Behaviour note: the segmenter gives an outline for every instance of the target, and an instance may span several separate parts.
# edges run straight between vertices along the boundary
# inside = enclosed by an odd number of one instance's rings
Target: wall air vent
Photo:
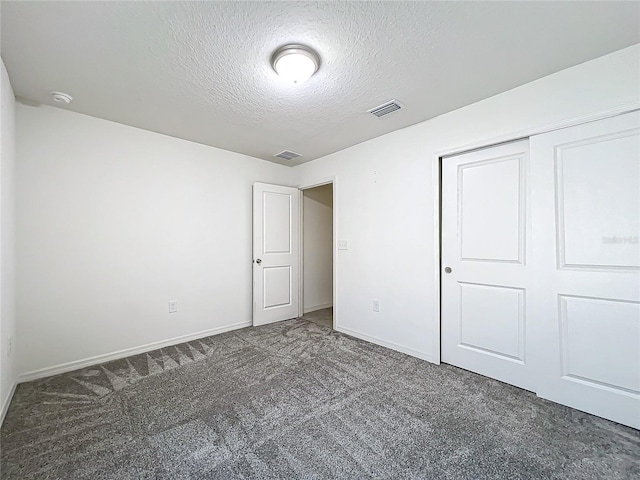
[[[392,100],[385,103],[367,111],[369,113],[379,118],[387,115],[397,111],[403,108],[402,104],[396,100]]]
[[[303,156],[294,152],[286,150],[274,155],[274,157],[277,157],[286,160],[291,160]]]

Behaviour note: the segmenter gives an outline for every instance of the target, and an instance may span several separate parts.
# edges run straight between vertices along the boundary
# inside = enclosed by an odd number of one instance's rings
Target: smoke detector
[[[57,103],[68,104],[72,101],[73,97],[65,93],[59,92],[51,92],[51,96],[53,100]]]
[[[302,156],[303,155],[290,151],[286,150],[274,155],[274,157],[277,157],[286,160],[291,160]]]
[[[383,104],[373,108],[367,111],[369,113],[373,115],[378,118],[380,118],[404,108],[404,107],[399,101],[395,100],[391,100]]]

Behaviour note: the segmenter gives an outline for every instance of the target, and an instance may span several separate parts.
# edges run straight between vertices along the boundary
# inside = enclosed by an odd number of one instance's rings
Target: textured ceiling
[[[36,102],[53,104],[48,93],[57,89],[75,97],[67,109],[285,164],[296,165],[488,97],[565,68],[640,42],[640,2],[204,2],[1,2],[1,52],[17,96]],[[282,83],[270,67],[269,58],[276,48],[287,43],[303,43],[317,50],[323,63],[317,74],[300,87]],[[407,108],[381,119],[373,118],[366,110],[395,97]],[[272,157],[286,148],[304,156],[289,162]]]

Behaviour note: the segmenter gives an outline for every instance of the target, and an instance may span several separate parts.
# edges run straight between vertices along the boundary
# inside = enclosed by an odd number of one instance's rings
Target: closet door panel
[[[640,114],[635,112],[624,115],[535,136],[530,139],[531,161],[533,240],[532,266],[536,281],[532,314],[536,341],[533,346],[539,366],[537,395],[557,402],[640,429]]]
[[[528,349],[529,335],[528,297],[531,281],[528,264],[530,230],[528,168],[528,141],[520,141],[443,159],[442,280],[442,361],[532,391],[535,386],[530,365]]]

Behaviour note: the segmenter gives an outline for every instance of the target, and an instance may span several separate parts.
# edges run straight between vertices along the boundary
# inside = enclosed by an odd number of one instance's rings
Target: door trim
[[[640,110],[640,102],[634,102],[629,104],[587,115],[570,118],[562,121],[523,130],[509,132],[498,136],[481,139],[467,144],[457,145],[441,149],[433,153],[431,157],[432,179],[432,187],[434,198],[434,265],[434,284],[436,288],[436,299],[433,311],[433,354],[432,363],[441,364],[441,309],[442,291],[441,284],[442,274],[441,237],[442,233],[441,222],[442,161],[447,157],[468,152],[477,149],[486,148],[527,138],[533,136],[604,119]]]
[[[332,292],[333,311],[332,328],[335,330],[338,323],[338,308],[337,281],[338,277],[337,246],[338,190],[338,176],[331,176],[309,184],[304,184],[297,187],[301,193],[301,199],[303,199],[303,191],[313,188],[325,185],[332,184],[333,205],[332,210],[333,241],[332,248],[333,269],[332,276]],[[299,316],[304,316],[304,266],[303,233],[304,235],[303,211],[304,199],[300,203],[300,219],[299,254],[300,258],[299,303]]]

